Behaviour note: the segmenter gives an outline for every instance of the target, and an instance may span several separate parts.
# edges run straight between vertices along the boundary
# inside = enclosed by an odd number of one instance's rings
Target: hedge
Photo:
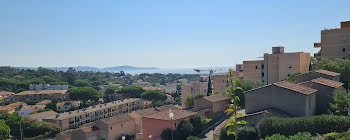
[[[251,126],[247,125],[246,126],[242,126],[238,128],[238,138],[236,139],[241,140],[258,140],[259,138],[259,136],[257,130],[255,130],[255,128]],[[235,138],[235,136],[233,135],[227,135],[227,128],[222,128],[221,132],[220,133],[220,140],[234,140]]]
[[[260,121],[258,125],[259,134],[261,138],[263,138],[267,136],[271,136],[274,134],[280,134],[286,136],[290,136],[298,133],[299,132],[309,132],[313,135],[320,134],[326,134],[332,132],[343,132],[347,131],[350,127],[350,118],[345,116],[322,115],[322,116],[305,117],[297,118],[277,118],[275,117],[265,118]]]

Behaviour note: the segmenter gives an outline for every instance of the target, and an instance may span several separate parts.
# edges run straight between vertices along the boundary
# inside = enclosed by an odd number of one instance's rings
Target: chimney
[[[278,46],[276,47],[272,47],[272,54],[283,54],[284,52],[284,47],[282,46]]]

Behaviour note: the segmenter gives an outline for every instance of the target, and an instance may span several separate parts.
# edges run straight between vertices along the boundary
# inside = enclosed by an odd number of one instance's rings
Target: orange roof
[[[43,94],[58,94],[56,93],[63,94],[64,94],[68,91],[66,90],[43,90],[39,91],[24,91],[14,95],[28,95]]]
[[[51,116],[58,114],[57,112],[53,111],[46,111],[44,112],[38,113],[27,116],[28,117],[32,119],[36,119],[34,120],[39,119]]]
[[[19,107],[21,105],[26,106],[27,104],[23,102],[14,102],[16,103],[12,103],[6,106],[15,107]]]
[[[0,91],[0,96],[8,96],[14,94],[13,92],[4,91]]]
[[[185,110],[177,109],[174,108],[172,109],[162,111],[152,114],[145,116],[144,117],[144,118],[148,118],[162,120],[170,120],[170,116],[169,118],[170,110],[174,115],[173,120],[177,120],[185,118],[190,117],[196,114],[196,112],[189,111]]]
[[[311,80],[312,82],[320,84],[331,87],[336,88],[340,87],[344,84],[343,83],[327,79],[320,77],[322,78],[318,78]]]
[[[113,124],[122,122],[134,119],[131,115],[127,114],[121,114],[123,115],[119,115],[104,119],[101,119],[100,121],[106,124]]]
[[[42,101],[37,103],[37,105],[45,105],[51,102],[51,100],[44,100]]]
[[[6,111],[13,110],[16,108],[14,107],[7,106],[4,106],[0,107],[1,112],[2,111]]]
[[[229,98],[220,94],[216,94],[218,95],[215,95],[203,97],[203,99],[205,99],[211,102],[216,102],[226,100],[230,99]]]
[[[332,76],[338,76],[341,74],[339,73],[333,72],[325,70],[315,70],[315,72],[324,74]]]
[[[283,88],[290,90],[306,95],[310,95],[318,91],[315,89],[309,88],[304,86],[291,83],[284,81],[279,82],[273,83],[273,85]]]
[[[46,106],[42,105],[29,105],[27,106],[23,106],[20,110],[20,111],[27,110],[39,110],[44,108]]]

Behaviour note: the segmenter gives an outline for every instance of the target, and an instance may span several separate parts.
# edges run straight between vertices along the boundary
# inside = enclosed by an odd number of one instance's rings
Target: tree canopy
[[[204,96],[199,94],[201,93],[194,93],[196,94],[191,94],[187,95],[186,100],[186,105],[187,107],[194,106],[194,100],[198,99]]]
[[[127,86],[125,87],[124,87],[120,89],[120,93],[126,95],[124,96],[129,97],[140,98],[142,93],[146,91],[143,89],[143,88],[135,86]]]
[[[330,103],[330,107],[329,111],[331,114],[338,115],[348,116],[350,112],[350,94],[343,88],[339,88],[341,89],[336,89],[333,93],[333,102]]]
[[[154,105],[158,102],[165,101],[167,98],[166,94],[157,90],[148,90],[141,94],[141,98],[147,100],[152,101],[153,106]]]
[[[4,140],[8,138],[9,138],[10,130],[9,126],[6,125],[5,121],[1,120],[0,121],[0,139]]]
[[[70,88],[67,92],[69,93],[70,99],[75,100],[82,100],[83,102],[84,103],[89,100],[98,101],[100,96],[99,92],[94,89],[90,87],[76,87],[74,88]]]
[[[114,86],[111,86],[107,88],[106,87],[105,94],[112,94],[116,91],[119,91],[119,88]]]

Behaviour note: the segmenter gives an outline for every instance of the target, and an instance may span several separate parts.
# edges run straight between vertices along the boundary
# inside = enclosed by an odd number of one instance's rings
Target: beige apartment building
[[[200,79],[200,81],[192,81],[191,83],[184,85],[181,86],[181,98],[182,106],[185,107],[186,107],[186,101],[187,95],[192,94],[199,93],[204,96],[207,96],[208,85],[208,81],[207,77],[201,76]]]
[[[132,98],[130,99],[126,99],[118,101],[109,102],[109,103],[102,104],[91,106],[87,108],[74,111],[66,112],[62,113],[42,119],[44,121],[58,124],[61,128],[63,130],[73,128],[77,128],[82,125],[88,123],[98,120],[118,115],[128,113],[132,111],[138,110],[143,108],[143,100],[136,98]]]
[[[321,31],[321,42],[315,43],[314,44],[314,48],[321,48],[321,49],[318,53],[314,54],[315,58],[320,57],[331,59],[337,59],[335,58],[345,59],[350,59],[350,21],[344,21],[346,22],[341,22],[341,26],[337,28],[329,29],[325,29]]]
[[[237,65],[241,67],[236,68],[236,71],[243,72],[243,80],[260,81],[266,84],[271,84],[283,80],[288,77],[292,74],[296,72],[304,73],[309,71],[310,59],[310,54],[302,52],[284,53],[284,47],[280,46],[278,47],[272,47],[272,54],[265,53],[263,59],[264,60],[243,61],[243,65]]]
[[[11,101],[21,101],[38,100],[50,100],[55,98],[59,98],[63,100],[67,100],[69,99],[69,95],[65,92],[67,92],[67,90],[43,90],[39,91],[25,91],[15,94],[11,96],[10,97]]]

